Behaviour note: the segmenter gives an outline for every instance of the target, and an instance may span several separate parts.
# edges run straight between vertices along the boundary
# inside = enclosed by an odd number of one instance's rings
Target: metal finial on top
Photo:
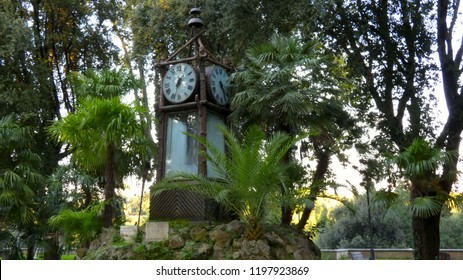
[[[191,16],[191,17],[188,22],[188,26],[191,27],[200,28],[204,26],[203,20],[199,18],[199,16],[201,13],[201,9],[199,8],[192,8],[189,13]]]
[[[195,7],[191,9],[189,13],[191,15],[198,15],[198,17],[201,13],[201,9],[196,7]]]

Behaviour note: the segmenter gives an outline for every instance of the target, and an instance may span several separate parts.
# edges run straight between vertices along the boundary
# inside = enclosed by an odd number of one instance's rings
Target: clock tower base
[[[231,219],[224,211],[222,207],[213,200],[205,198],[198,194],[190,191],[180,190],[168,190],[170,191],[165,191],[151,199],[150,212],[150,220],[166,220],[185,219],[191,221],[215,221],[219,220],[224,221]]]

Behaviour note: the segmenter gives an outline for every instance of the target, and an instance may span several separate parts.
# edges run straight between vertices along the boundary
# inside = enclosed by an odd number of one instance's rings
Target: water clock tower
[[[157,181],[174,172],[186,172],[199,174],[212,178],[217,176],[201,153],[205,147],[183,133],[185,132],[195,134],[205,138],[216,147],[225,149],[224,137],[216,126],[226,123],[226,118],[230,112],[229,102],[230,102],[228,74],[231,69],[229,65],[222,63],[211,54],[204,45],[201,38],[205,31],[203,21],[199,16],[201,12],[199,8],[192,8],[188,24],[191,29],[190,39],[182,46],[165,59],[159,62],[157,66],[162,76],[161,91],[159,100],[160,126],[158,140],[159,146],[157,170]],[[187,191],[174,190],[164,192],[150,200],[150,219],[187,219],[193,221],[203,221],[217,218],[217,204],[197,194]]]

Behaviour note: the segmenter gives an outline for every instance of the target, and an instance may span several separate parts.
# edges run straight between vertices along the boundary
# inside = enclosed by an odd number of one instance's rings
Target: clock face
[[[220,105],[227,105],[230,101],[229,87],[230,85],[228,79],[228,75],[224,68],[220,66],[215,65],[209,69],[208,78],[208,83],[210,92],[214,100]]]
[[[198,80],[196,71],[191,65],[184,63],[180,63],[174,65],[168,70],[163,79],[162,84],[163,92],[166,99],[172,103],[180,103],[190,98],[193,94],[196,88]]]

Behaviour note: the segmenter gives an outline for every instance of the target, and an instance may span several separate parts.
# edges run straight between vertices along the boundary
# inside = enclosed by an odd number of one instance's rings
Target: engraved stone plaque
[[[121,237],[128,241],[134,239],[137,233],[137,227],[135,226],[121,226],[120,229],[120,233]]]
[[[168,239],[169,226],[168,222],[147,222],[145,226],[145,235],[144,242],[149,242],[162,241]]]

